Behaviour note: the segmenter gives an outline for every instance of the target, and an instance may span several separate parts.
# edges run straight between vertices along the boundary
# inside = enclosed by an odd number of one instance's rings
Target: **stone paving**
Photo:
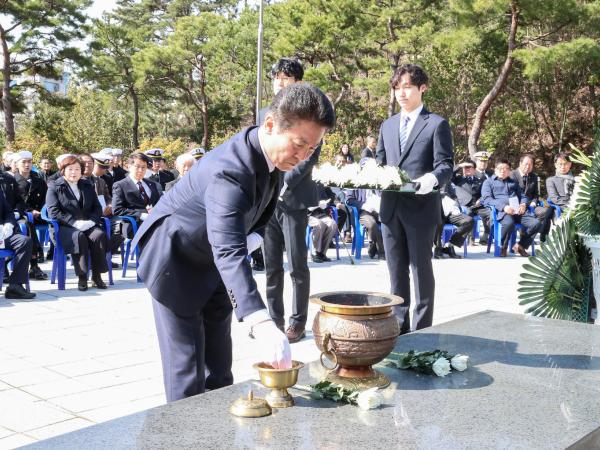
[[[115,273],[115,285],[104,291],[91,289],[84,293],[77,291],[73,273],[69,271],[66,291],[60,291],[48,282],[32,281],[32,288],[39,294],[33,301],[10,301],[0,296],[0,449],[13,448],[159,405],[165,402],[162,383],[160,361],[149,295],[141,284],[135,283],[135,270],[129,269],[127,278],[121,280],[120,273]],[[519,313],[523,311],[517,300],[517,283],[524,259],[519,257],[495,258],[485,253],[485,247],[471,246],[467,259],[457,261],[447,260],[433,260],[436,279],[436,302],[434,323],[440,323],[487,309]],[[365,258],[351,265],[342,247],[340,251],[341,260],[322,264],[311,263],[311,293],[345,290],[390,291],[386,263]],[[234,343],[234,374],[236,382],[255,377],[252,364],[260,359],[260,351],[246,335],[246,326],[234,320],[232,331]],[[291,346],[294,359],[310,362],[319,356],[309,330],[306,339]],[[286,275],[286,312],[291,310],[291,282]],[[256,274],[257,283],[264,296],[265,272]],[[318,308],[311,304],[309,311],[308,329]],[[47,262],[41,266],[50,274],[51,263]],[[328,256],[335,257],[335,250],[330,250]]]

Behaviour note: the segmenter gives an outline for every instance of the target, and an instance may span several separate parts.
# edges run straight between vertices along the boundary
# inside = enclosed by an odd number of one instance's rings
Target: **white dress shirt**
[[[140,180],[140,181],[149,199],[151,198],[151,191],[148,185],[143,180]],[[138,187],[138,182],[130,173],[129,177],[136,187],[137,189]]]
[[[81,194],[79,189],[77,183],[67,182],[72,192],[78,201],[80,200]]]

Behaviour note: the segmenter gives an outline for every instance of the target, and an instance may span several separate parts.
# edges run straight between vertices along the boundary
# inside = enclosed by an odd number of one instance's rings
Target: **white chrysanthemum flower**
[[[375,387],[359,393],[357,397],[357,404],[361,409],[365,410],[374,409],[380,406],[382,402],[382,396],[378,391],[378,387]]]

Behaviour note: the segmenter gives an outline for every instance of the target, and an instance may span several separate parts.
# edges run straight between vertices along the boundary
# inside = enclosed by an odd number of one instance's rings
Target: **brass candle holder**
[[[276,369],[266,363],[257,363],[252,366],[258,370],[261,383],[266,387],[272,389],[266,397],[267,402],[271,407],[278,408],[284,408],[294,406],[294,400],[287,390],[287,388],[294,386],[297,382],[299,370],[305,365],[301,362],[297,361],[292,361],[292,368],[288,369]]]

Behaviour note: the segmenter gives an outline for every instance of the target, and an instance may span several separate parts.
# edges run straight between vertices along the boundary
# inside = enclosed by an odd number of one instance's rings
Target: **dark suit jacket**
[[[117,166],[112,169],[112,172],[113,182],[117,182],[122,180],[128,176],[128,172],[120,166]]]
[[[167,183],[172,181],[176,178],[172,172],[162,170],[155,173],[149,177],[149,179],[157,183],[161,186],[161,190],[164,191]]]
[[[118,182],[114,183],[112,193],[113,196],[112,201],[113,211],[114,215],[123,215],[132,216],[139,220],[142,213],[147,213],[146,206],[140,194],[138,187],[129,176]],[[142,179],[149,187],[151,192],[150,201],[150,205],[156,205],[160,199],[160,188],[156,183],[147,178]]]
[[[494,206],[497,211],[497,217],[500,221],[506,214],[503,210],[505,206],[509,205],[509,198],[515,196],[519,199],[519,203],[525,203],[527,206],[529,202],[527,198],[522,194],[518,183],[512,178],[510,176],[503,180],[502,180],[495,175],[489,179],[485,180],[482,187],[482,204],[486,206]]]
[[[5,200],[8,206],[12,211],[16,211],[23,215],[27,208],[21,196],[18,185],[14,177],[5,173],[6,172],[0,172],[0,188],[4,195]]]
[[[210,152],[192,167],[189,173],[164,195],[141,226],[133,242],[138,243],[141,250],[138,273],[155,299],[179,315],[190,316],[199,313],[222,281],[225,285],[237,318],[241,320],[247,315],[265,307],[257,288],[247,256],[246,236],[254,231],[264,236],[264,229],[275,208],[278,196],[278,169],[269,175],[268,166],[259,143],[257,127],[251,127],[244,130]]]
[[[46,204],[48,211],[48,216],[59,223],[59,234],[65,253],[79,253],[78,238],[80,231],[73,227],[75,220],[93,220],[97,225],[101,223],[102,210],[93,186],[89,180],[81,178],[77,185],[81,195],[82,200],[78,201],[65,179],[61,177],[49,186],[46,199]]]
[[[47,186],[43,179],[36,173],[32,171],[29,180],[17,173],[14,178],[18,185],[20,194],[26,205],[26,210],[30,211],[34,210],[41,211],[46,201]]]
[[[286,187],[281,196],[281,202],[277,205],[286,211],[293,211],[306,210],[310,207],[318,204],[319,198],[318,189],[316,184],[312,179],[312,169],[317,164],[321,150],[321,144],[310,157],[310,158],[297,165],[295,168],[287,172],[281,172],[280,179],[280,186],[282,190]],[[269,107],[259,110],[259,123],[263,123]]]
[[[557,176],[553,176],[546,179],[547,198],[555,204],[561,207],[567,207],[569,203],[574,187],[574,178],[570,180],[566,178]]]
[[[481,191],[483,183],[483,180],[475,176],[471,177],[472,178],[466,177],[456,173],[452,179],[452,184],[454,184],[454,189],[456,193],[456,197],[460,205],[466,207],[472,207],[481,197]]]
[[[13,208],[7,203],[6,199],[2,190],[0,190],[0,225],[7,223],[13,224],[14,228],[14,233],[20,233],[20,230],[15,219],[13,212]]]
[[[537,202],[539,198],[539,179],[538,175],[533,172],[529,173],[527,177],[523,177],[517,168],[511,172],[511,178],[515,179],[519,185],[521,192],[528,200],[530,204],[533,201]]]
[[[112,194],[105,182],[102,178],[92,175],[88,178],[93,185],[95,191],[98,196],[102,195],[107,205],[110,205],[112,201]]]
[[[366,157],[371,158],[375,158],[375,152],[368,147],[365,147],[361,152],[361,159]]]
[[[56,171],[52,170],[48,170],[50,171],[46,172],[40,169],[38,172],[37,172],[41,179],[42,178],[46,183],[48,182],[48,178],[50,177],[56,173]]]
[[[433,173],[437,179],[440,188],[450,181],[453,170],[453,155],[451,131],[448,122],[440,116],[429,112],[423,108],[413,127],[407,141],[406,148],[401,154],[400,149],[400,112],[383,122],[380,130],[376,154],[377,161],[381,164],[395,166],[407,172],[411,179],[416,179],[427,173]],[[382,191],[380,217],[381,221],[385,223],[391,219],[395,211],[416,225],[434,225],[440,223],[441,219],[439,211],[441,207],[439,192],[435,192],[425,195],[411,195]]]
[[[114,177],[107,171],[106,172],[106,173],[100,177],[105,181],[105,182],[109,190],[112,192],[114,183],[115,183]]]

